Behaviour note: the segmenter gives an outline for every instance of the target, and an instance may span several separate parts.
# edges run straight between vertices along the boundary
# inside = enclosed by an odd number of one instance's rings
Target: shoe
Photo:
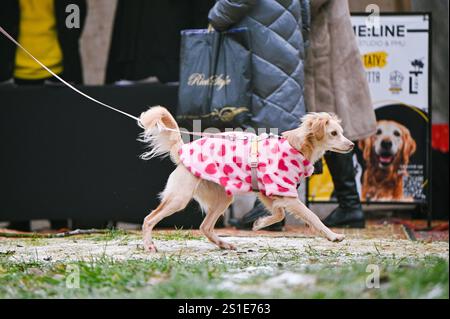
[[[326,217],[322,222],[328,227],[332,227],[353,228],[365,228],[365,220],[364,215],[361,209],[345,209],[338,207],[332,211],[331,214]]]
[[[333,180],[334,188],[334,193],[337,198],[339,205],[333,212],[322,221],[328,227],[365,228],[365,219],[356,185],[355,174],[353,163],[352,152],[344,154],[330,152],[325,154],[325,159]]]
[[[257,200],[254,208],[244,215],[241,219],[231,218],[228,221],[229,224],[239,229],[251,230],[253,227],[253,223],[258,219],[262,217],[266,216],[270,214],[259,200]],[[279,231],[283,231],[284,225],[284,220],[281,221],[266,227],[261,230]]]

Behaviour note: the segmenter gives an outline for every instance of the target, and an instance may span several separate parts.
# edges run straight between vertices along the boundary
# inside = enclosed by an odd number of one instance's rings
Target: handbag
[[[250,48],[250,36],[248,28],[236,28],[221,32],[217,32],[210,29],[184,30],[181,33],[180,64],[180,79],[178,99],[177,119],[180,124],[189,126],[193,120],[200,120],[203,127],[214,127],[220,129],[242,127],[251,117],[251,105],[252,97],[251,82],[252,54]]]

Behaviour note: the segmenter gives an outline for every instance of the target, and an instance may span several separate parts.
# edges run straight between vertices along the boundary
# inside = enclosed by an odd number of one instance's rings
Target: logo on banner
[[[368,83],[372,84],[376,84],[380,83],[381,77],[381,73],[378,69],[383,69],[387,64],[387,56],[388,56],[387,52],[381,51],[371,52],[362,55],[363,64],[366,70],[366,76]],[[376,70],[370,70],[368,69],[375,69]]]
[[[194,73],[189,76],[187,85],[192,86],[216,86],[218,90],[220,90],[231,83],[231,79],[229,75],[220,74],[207,77],[203,74],[199,73]]]
[[[389,77],[390,85],[389,91],[394,94],[398,94],[402,91],[402,87],[404,79],[404,77],[402,73],[397,70],[391,72]]]
[[[388,54],[387,53],[383,51],[378,51],[380,52],[373,52],[367,53],[363,55],[363,60],[364,66],[366,69],[373,68],[383,68],[386,66],[387,62],[387,58]]]
[[[410,76],[409,77],[409,93],[412,94],[418,94],[419,84],[419,76],[423,74],[424,63],[423,63],[422,59],[416,59],[411,62],[411,66],[413,67],[413,70],[409,72]]]

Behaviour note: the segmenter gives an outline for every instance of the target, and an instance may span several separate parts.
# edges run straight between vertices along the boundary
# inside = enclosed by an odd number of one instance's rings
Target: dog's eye
[[[377,135],[381,135],[382,133],[381,129],[377,129],[376,134]]]
[[[399,135],[401,135],[399,131],[396,130],[393,132],[394,136],[399,137],[401,136]]]
[[[331,134],[333,136],[337,136],[337,131],[332,131]]]

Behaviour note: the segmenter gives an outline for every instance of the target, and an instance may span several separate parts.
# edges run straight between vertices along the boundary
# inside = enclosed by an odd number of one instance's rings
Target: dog
[[[379,200],[386,201],[395,200],[408,201],[413,199],[403,195],[403,176],[407,175],[406,168],[409,162],[410,156],[416,152],[416,143],[409,131],[405,126],[394,121],[386,120],[381,120],[377,122],[377,129],[375,134],[363,140],[359,141],[358,145],[362,152],[366,167],[363,176],[362,191],[361,196],[363,200]]]
[[[303,117],[301,125],[297,128],[283,133],[281,137],[269,137],[254,141],[257,135],[249,133],[221,133],[221,136],[205,137],[187,144],[183,143],[178,124],[166,108],[159,106],[155,106],[140,115],[140,123],[144,130],[139,141],[146,143],[151,150],[141,155],[145,159],[161,156],[169,156],[177,166],[168,178],[166,186],[160,196],[161,201],[158,207],[145,217],[142,228],[144,247],[149,252],[156,252],[157,249],[152,239],[152,231],[156,224],[166,217],[184,209],[193,197],[198,202],[206,215],[200,227],[203,234],[213,243],[222,249],[237,249],[234,245],[223,240],[214,231],[215,223],[232,202],[234,194],[254,191],[254,187],[259,188],[258,198],[272,214],[256,220],[252,229],[258,230],[280,221],[285,217],[285,210],[293,214],[330,241],[337,242],[342,241],[345,236],[332,231],[323,224],[318,217],[299,200],[297,193],[292,192],[300,178],[312,173],[310,167],[328,151],[343,153],[350,152],[354,147],[354,143],[344,137],[340,121],[335,115],[327,113],[309,113]],[[257,166],[253,164],[254,172],[246,160],[253,157],[244,155],[252,153],[255,142],[259,150]],[[247,177],[254,173],[257,181]]]

